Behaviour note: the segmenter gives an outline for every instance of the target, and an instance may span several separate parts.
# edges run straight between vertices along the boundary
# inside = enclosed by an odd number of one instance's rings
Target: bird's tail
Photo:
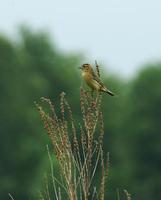
[[[112,92],[108,90],[106,91],[105,92],[112,96],[116,95]]]
[[[109,94],[109,95],[114,96],[115,94],[106,88],[107,89],[103,89],[102,91]]]

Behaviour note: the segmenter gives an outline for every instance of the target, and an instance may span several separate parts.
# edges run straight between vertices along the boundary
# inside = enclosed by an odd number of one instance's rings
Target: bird
[[[100,92],[104,92],[112,96],[116,95],[108,89],[107,88],[100,79],[99,77],[94,71],[91,65],[92,64],[84,64],[82,65],[80,66],[82,67],[78,67],[81,69],[83,79],[84,79],[86,83],[92,90],[92,91],[96,90],[94,91]]]

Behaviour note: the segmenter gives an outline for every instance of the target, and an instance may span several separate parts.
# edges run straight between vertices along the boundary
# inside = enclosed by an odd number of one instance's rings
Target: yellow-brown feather
[[[83,76],[85,81],[89,87],[90,87],[94,90],[100,91],[101,89],[101,85],[95,80],[94,79],[91,73],[89,72],[83,72],[82,75]]]
[[[112,96],[114,96],[114,93],[113,93],[106,88],[99,78],[98,76],[97,78],[97,76],[93,70],[90,64],[84,64],[84,66],[83,64],[81,68],[82,70],[82,75],[85,81],[90,88],[92,88],[92,90],[100,91],[105,92]]]

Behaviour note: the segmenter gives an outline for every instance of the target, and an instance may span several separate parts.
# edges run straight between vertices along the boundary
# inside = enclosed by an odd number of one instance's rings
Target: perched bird
[[[82,76],[87,84],[92,90],[96,90],[96,91],[108,93],[109,95],[114,96],[114,93],[107,89],[104,84],[103,84],[98,76],[94,71],[91,65],[89,64],[83,64],[80,68],[82,71]]]

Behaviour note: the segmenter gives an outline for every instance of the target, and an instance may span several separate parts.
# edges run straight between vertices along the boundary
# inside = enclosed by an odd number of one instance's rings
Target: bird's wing
[[[97,74],[92,70],[93,79],[99,83],[103,88],[104,86],[104,84],[103,84],[98,76],[99,75],[95,75]]]

